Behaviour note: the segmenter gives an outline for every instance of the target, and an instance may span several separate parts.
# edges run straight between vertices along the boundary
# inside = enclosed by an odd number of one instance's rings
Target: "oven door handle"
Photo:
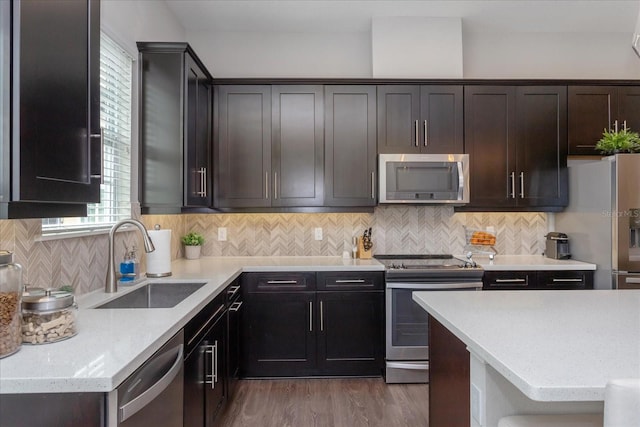
[[[418,283],[396,282],[387,282],[386,287],[389,289],[409,289],[417,291],[428,290],[439,290],[462,289],[482,289],[482,282],[465,282],[443,283],[436,282],[432,283],[423,283],[425,282]]]
[[[388,368],[392,368],[412,370],[417,370],[428,371],[429,367],[428,362],[420,363],[411,363],[391,362],[387,362],[386,365]]]

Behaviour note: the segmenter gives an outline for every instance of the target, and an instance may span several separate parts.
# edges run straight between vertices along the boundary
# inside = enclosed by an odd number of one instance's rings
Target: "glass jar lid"
[[[74,295],[68,292],[51,289],[46,289],[43,295],[36,292],[36,295],[23,295],[22,302],[22,307],[24,310],[39,311],[48,311],[52,310],[63,309],[73,305],[74,301]]]

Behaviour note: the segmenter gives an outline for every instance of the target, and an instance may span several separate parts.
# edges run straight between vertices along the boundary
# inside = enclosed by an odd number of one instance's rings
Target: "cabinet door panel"
[[[321,86],[273,86],[273,93],[273,201],[272,206],[318,206],[323,204],[323,158],[324,154],[323,127],[323,95]]]
[[[313,374],[316,362],[314,312],[315,292],[297,292],[283,293],[250,293],[245,296],[246,312],[243,320],[244,340],[243,364],[245,376],[255,377],[266,376],[296,376]]]
[[[629,128],[634,132],[640,132],[640,87],[634,86],[628,87],[618,87],[618,111],[617,118],[621,127],[626,123],[627,128]]]
[[[325,206],[374,206],[376,201],[375,193],[376,189],[375,161],[376,157],[376,86],[337,86],[327,85],[325,91]]]
[[[420,141],[422,152],[434,154],[454,154],[463,153],[464,148],[463,141],[463,86],[421,86],[421,120],[419,127],[421,136]]]
[[[384,302],[382,290],[372,292],[317,292],[319,317],[318,326],[318,361],[321,372],[330,375],[380,375],[383,364],[383,340],[384,320],[383,311]]]
[[[100,202],[101,147],[99,137],[90,137],[100,133],[99,108],[99,12],[100,6],[97,0],[68,0],[63,2],[37,1],[22,1],[16,9],[16,33],[19,37],[19,63],[16,79],[19,84],[19,114],[14,115],[14,124],[19,124],[19,133],[16,132],[15,143],[20,149],[20,165],[15,170],[12,199],[25,201],[78,202]]]
[[[378,143],[378,153],[420,153],[420,145],[419,141],[420,135],[419,113],[420,109],[420,86],[392,85],[377,86],[377,121]]]
[[[271,88],[267,86],[219,86],[217,94],[219,110],[218,151],[216,162],[216,207],[264,207],[272,205],[269,187],[269,176],[271,172]]]
[[[465,86],[465,152],[469,154],[470,160],[470,178],[471,200],[470,207],[506,207],[515,206],[515,198],[511,197],[512,188],[510,179],[512,172],[515,179],[515,143],[514,139],[515,131],[515,89],[511,87]]]
[[[517,190],[516,198],[518,206],[564,206],[568,203],[567,156],[566,133],[566,87],[538,87],[532,86],[517,88],[516,111],[518,125],[517,142]]]
[[[213,427],[215,424],[215,419],[221,412],[226,400],[226,393],[224,379],[226,374],[225,345],[226,340],[227,318],[224,314],[214,325],[204,338],[203,343],[205,348],[204,387],[205,395],[204,399],[205,427]]]
[[[569,155],[599,155],[595,150],[596,143],[601,139],[603,130],[612,128],[617,104],[617,98],[615,88],[606,86],[569,86],[568,91],[568,139]]]

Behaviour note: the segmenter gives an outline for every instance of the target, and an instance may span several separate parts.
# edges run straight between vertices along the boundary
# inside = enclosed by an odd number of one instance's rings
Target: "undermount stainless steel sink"
[[[170,308],[175,306],[200,288],[206,284],[203,282],[194,283],[164,282],[152,282],[131,292],[99,306],[95,307],[101,309],[124,308]]]

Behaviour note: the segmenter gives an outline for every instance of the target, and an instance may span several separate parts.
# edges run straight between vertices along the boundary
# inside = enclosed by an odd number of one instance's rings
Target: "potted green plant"
[[[629,128],[626,128],[619,131],[604,130],[602,138],[597,143],[595,148],[606,155],[610,155],[618,153],[632,153],[640,151],[640,138],[639,134],[635,132],[631,132]]]
[[[185,246],[185,258],[190,259],[199,259],[201,251],[201,247],[204,242],[204,238],[201,234],[192,231],[181,237],[181,241]]]

